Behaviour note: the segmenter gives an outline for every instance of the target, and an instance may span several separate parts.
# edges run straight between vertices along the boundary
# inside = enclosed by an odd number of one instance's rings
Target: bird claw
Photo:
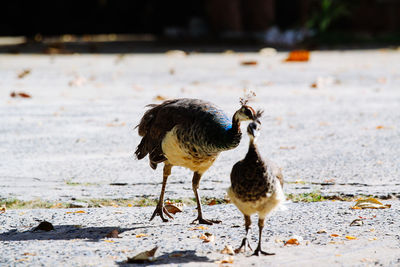
[[[262,249],[257,248],[252,255],[253,256],[259,256],[259,252],[260,253],[263,255],[270,256],[275,255],[275,253],[270,253],[260,250]]]
[[[199,217],[194,220],[193,220],[191,224],[195,224],[197,220],[198,222],[198,224],[202,224],[213,225],[214,223],[217,224],[221,223],[223,221],[219,220],[205,219],[201,217],[199,219]]]
[[[155,217],[156,215],[160,216],[163,222],[167,222],[169,221],[168,219],[164,217],[164,214],[171,219],[174,219],[174,217],[170,214],[169,213],[163,205],[157,205],[157,206],[152,215],[150,219],[151,222]]]
[[[235,249],[234,253],[235,251],[235,255],[236,254],[240,253],[243,247],[243,249],[244,253],[246,250],[246,244],[248,248],[252,251],[252,249],[248,240],[246,236],[245,238],[243,238],[242,242],[239,248]]]

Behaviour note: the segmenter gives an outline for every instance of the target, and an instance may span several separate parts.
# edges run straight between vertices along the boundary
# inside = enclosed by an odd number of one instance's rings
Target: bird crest
[[[258,109],[255,114],[255,119],[253,120],[259,120],[262,116],[264,112],[264,110]]]
[[[247,106],[248,102],[253,99],[254,99],[255,95],[256,96],[255,92],[251,91],[247,93],[245,93],[244,97],[241,97],[240,100],[240,104],[243,106]]]

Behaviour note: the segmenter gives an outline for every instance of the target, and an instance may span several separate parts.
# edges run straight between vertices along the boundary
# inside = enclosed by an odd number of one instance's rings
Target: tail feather
[[[148,153],[148,151],[146,151],[145,146],[146,141],[145,139],[147,138],[143,137],[135,152],[135,154],[138,160],[143,159]]]
[[[158,110],[157,107],[160,105],[154,104],[148,104],[150,105],[146,105],[146,107],[151,107],[151,109],[147,110],[143,116],[140,122],[135,128],[135,129],[138,128],[138,132],[140,136],[145,136],[146,134],[149,130],[153,122],[153,121],[157,114]]]
[[[138,132],[142,139],[135,152],[137,159],[142,159],[149,154],[150,166],[154,169],[156,169],[158,163],[165,162],[166,158],[162,151],[161,144],[166,132],[170,131],[182,117],[181,115],[182,111],[172,104],[183,100],[177,99],[167,100],[160,104],[150,104],[145,107],[150,107],[144,114],[139,123],[134,129],[138,128]]]
[[[157,137],[150,134],[152,128],[158,113],[161,107],[164,103],[159,105],[157,104],[150,104],[145,106],[151,108],[146,111],[142,118],[140,122],[134,129],[138,128],[139,135],[143,137],[135,152],[135,154],[138,160],[142,159],[149,154],[150,164],[151,168],[156,169],[158,163],[165,161],[167,159],[163,155],[161,147],[157,144],[162,140],[157,140]]]

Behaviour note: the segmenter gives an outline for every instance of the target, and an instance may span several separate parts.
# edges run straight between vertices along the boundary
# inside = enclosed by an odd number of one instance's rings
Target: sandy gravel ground
[[[192,54],[185,56],[179,53],[159,54],[95,55],[0,55],[0,167],[0,199],[38,199],[59,202],[71,202],[82,199],[157,198],[160,190],[161,169],[151,170],[146,160],[136,161],[132,154],[140,139],[134,129],[147,103],[156,103],[165,98],[186,97],[200,98],[212,101],[232,115],[239,106],[238,99],[246,88],[255,91],[258,96],[251,105],[265,110],[262,134],[258,140],[261,152],[282,167],[286,182],[285,193],[319,192],[328,196],[351,196],[363,194],[399,199],[400,149],[400,51],[384,50],[312,52],[309,63],[284,63],[287,52],[268,56],[257,53],[213,54]],[[201,243],[188,228],[194,212],[190,206],[172,223],[146,222],[152,208],[90,209],[84,214],[66,214],[66,210],[9,210],[0,216],[1,250],[0,263],[7,265],[105,265],[122,264],[126,257],[158,244],[161,258],[156,264],[178,263],[215,265],[214,261],[223,257],[216,252],[227,243],[238,243],[244,230],[231,225],[242,225],[240,214],[230,205],[208,207],[208,214],[225,220],[223,225],[210,227],[217,237],[214,245]],[[387,266],[399,264],[399,200],[393,200],[393,208],[376,211],[349,211],[350,203],[331,202],[310,204],[289,204],[289,211],[279,212],[272,218],[267,247],[276,251],[277,256],[260,259],[235,256],[235,263],[284,265],[325,263],[341,265],[371,265],[376,262]],[[223,198],[229,183],[230,168],[246,153],[248,141],[246,135],[237,149],[223,153],[204,176],[200,184],[200,195],[207,197]],[[192,198],[191,173],[187,170],[175,167],[167,186],[166,199]],[[57,230],[48,233],[28,232],[36,223],[35,218],[51,221]],[[292,235],[299,235],[310,241],[294,247],[284,246],[275,239],[287,240]],[[103,240],[103,235],[113,227],[122,228],[122,238],[110,243]],[[358,215],[367,217],[376,216],[361,227],[347,227]],[[9,97],[12,91],[28,93],[32,98]],[[188,256],[178,259],[169,256],[176,250]],[[240,63],[249,60],[258,61],[256,66],[244,66]],[[343,237],[347,232],[359,239],[349,241]],[[323,235],[314,234],[321,228],[326,228],[328,233]],[[342,235],[337,241],[329,235],[334,232]],[[142,231],[150,235],[144,238],[134,237]],[[24,252],[36,254],[24,256]]]
[[[237,249],[244,235],[243,218],[235,207],[230,205],[205,206],[205,214],[209,217],[221,219],[224,223],[206,227],[205,229],[192,230],[199,225],[189,224],[196,216],[196,210],[192,207],[186,207],[183,213],[177,213],[173,221],[163,224],[158,217],[150,223],[148,220],[154,208],[104,208],[94,209],[12,210],[0,216],[1,230],[0,236],[2,253],[0,260],[2,266],[24,265],[67,266],[112,266],[125,265],[127,258],[154,247],[159,246],[154,265],[219,266],[216,262],[229,258],[229,255],[219,253],[228,244]],[[316,264],[327,266],[339,265],[350,266],[369,266],[374,265],[395,266],[400,264],[399,201],[390,201],[392,208],[381,210],[351,210],[351,202],[294,203],[286,204],[287,210],[275,212],[267,222],[263,237],[263,247],[265,251],[277,253],[275,256],[251,257],[250,251],[233,256],[234,266],[308,266]],[[31,231],[40,223],[35,220],[45,220],[52,223],[55,231]],[[256,247],[258,235],[255,216],[250,237],[252,248]],[[214,235],[215,242],[206,243],[198,237],[208,232]],[[121,238],[104,238],[112,229],[118,229]],[[297,238],[299,245],[284,245],[290,238]],[[351,222],[362,217],[362,226],[350,226]],[[70,213],[82,210],[86,213]]]

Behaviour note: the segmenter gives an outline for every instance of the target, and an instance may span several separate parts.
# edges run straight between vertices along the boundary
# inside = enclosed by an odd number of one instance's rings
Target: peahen
[[[251,220],[250,216],[255,213],[258,213],[258,218],[259,236],[258,245],[253,255],[259,255],[259,253],[266,255],[275,255],[272,253],[263,252],[261,248],[262,232],[266,215],[279,206],[284,201],[285,197],[283,193],[283,177],[280,169],[272,162],[268,160],[263,160],[256,146],[256,140],[260,130],[260,121],[261,111],[257,111],[255,120],[248,125],[247,132],[250,139],[248,151],[244,159],[236,163],[233,167],[231,173],[231,186],[228,190],[228,194],[231,200],[244,215],[246,235],[237,251],[239,251],[244,247],[245,250],[247,245],[251,249],[247,239],[247,235],[251,224]]]
[[[241,99],[241,108],[236,111],[231,121],[223,111],[210,102],[197,99],[184,98],[168,100],[160,104],[150,104],[151,109],[146,111],[138,126],[138,134],[143,137],[135,152],[139,160],[148,155],[151,168],[156,169],[158,163],[164,163],[162,188],[157,206],[151,217],[150,221],[158,214],[164,222],[169,221],[164,215],[173,218],[164,207],[164,194],[168,177],[173,166],[183,166],[193,171],[192,186],[197,202],[198,217],[193,222],[197,221],[201,224],[213,224],[221,221],[203,219],[201,204],[198,192],[199,182],[203,174],[213,163],[221,152],[237,147],[241,139],[240,122],[254,119],[255,111],[247,103],[248,99]]]

